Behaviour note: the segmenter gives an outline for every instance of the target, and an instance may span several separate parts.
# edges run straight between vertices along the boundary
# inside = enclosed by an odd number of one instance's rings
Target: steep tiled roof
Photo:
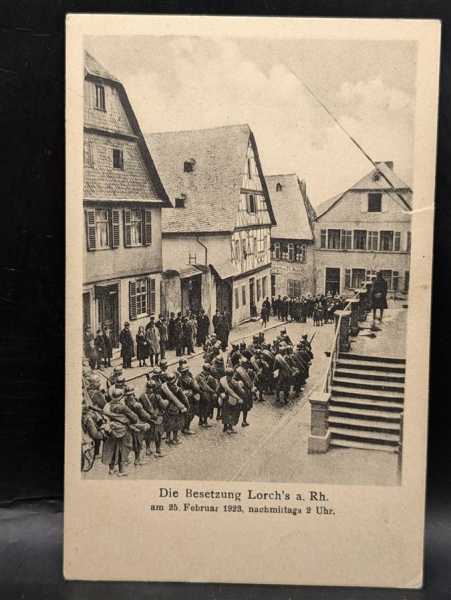
[[[225,232],[234,231],[247,149],[250,141],[254,145],[252,132],[247,124],[206,129],[146,134],[145,138],[167,192],[172,201],[184,195],[185,199],[185,208],[163,210],[162,223],[163,233],[187,232]],[[273,218],[272,211],[256,149],[254,144],[257,165],[260,173],[270,214]],[[195,161],[192,172],[184,172],[184,163],[191,160]]]
[[[89,52],[85,51],[85,76],[88,75],[117,82],[119,83],[119,80],[105,69]]]
[[[271,238],[313,240],[313,235],[309,215],[313,215],[307,196],[303,197],[301,190],[301,184],[296,174],[284,174],[267,176],[266,180],[277,225],[271,229]],[[279,183],[281,187],[280,191],[276,191]]]
[[[412,192],[411,188],[399,178],[392,168],[392,163],[388,164],[385,162],[376,162],[377,168],[376,167],[347,190],[324,201],[316,207],[317,218],[321,217],[349,191],[372,191],[370,190],[391,192],[392,196],[404,204],[404,207],[411,211],[412,207],[410,197],[406,192]]]

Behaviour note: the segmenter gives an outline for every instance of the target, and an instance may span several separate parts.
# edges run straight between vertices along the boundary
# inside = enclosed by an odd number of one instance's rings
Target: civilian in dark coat
[[[103,333],[104,355],[104,359],[106,367],[111,367],[111,361],[113,352],[113,341],[111,336],[111,332],[108,328],[104,326],[103,329]]]
[[[97,329],[96,336],[94,342],[95,347],[97,354],[97,368],[102,369],[104,364],[105,352],[104,341],[102,333],[100,329]]]
[[[136,337],[137,351],[137,358],[139,362],[139,366],[146,366],[146,362],[145,362],[149,355],[149,345],[147,339],[146,332],[144,331],[144,327],[140,326],[137,333]]]
[[[201,310],[198,319],[197,342],[197,346],[203,346],[209,333],[210,323],[209,317],[205,314],[204,310]]]
[[[175,322],[175,314],[171,311],[170,316],[170,317],[168,321],[168,337],[167,348],[172,351],[175,347],[175,334],[174,330]]]
[[[377,319],[376,318],[376,310],[379,309],[380,313],[380,321],[382,321],[383,316],[383,312],[387,307],[387,283],[383,277],[381,272],[379,271],[374,282],[372,286],[371,293],[371,303],[373,310],[373,320]]]
[[[177,317],[174,322],[174,343],[176,351],[176,355],[179,356],[183,355],[183,328],[181,316],[181,313],[178,313]]]
[[[129,327],[129,323],[125,321],[124,328],[120,334],[119,339],[121,346],[121,355],[123,362],[123,368],[131,368],[132,357],[133,358],[135,354],[134,349],[134,342]]]

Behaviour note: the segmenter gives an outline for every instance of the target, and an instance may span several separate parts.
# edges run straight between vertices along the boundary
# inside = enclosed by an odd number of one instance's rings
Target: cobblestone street
[[[222,423],[215,421],[209,430],[199,430],[196,419],[191,426],[196,435],[183,438],[183,444],[177,447],[169,447],[163,443],[164,457],[160,460],[148,456],[146,466],[135,467],[132,460],[129,469],[129,478],[139,479],[177,480],[229,480],[281,482],[288,481],[352,484],[397,485],[397,458],[395,454],[353,449],[331,449],[326,455],[307,454],[307,441],[310,424],[310,409],[308,398],[312,390],[321,385],[327,365],[325,352],[329,350],[333,332],[332,324],[314,328],[311,321],[306,324],[292,323],[287,325],[288,334],[296,342],[304,332],[310,336],[316,331],[313,347],[315,355],[309,380],[300,398],[293,399],[285,406],[277,406],[272,397],[267,395],[264,402],[255,404],[249,416],[250,427],[243,429],[239,426],[237,436],[224,435],[222,431]],[[105,479],[109,477],[105,466],[97,460],[92,470],[81,476],[87,479]],[[132,380],[138,395],[145,389],[145,373],[148,369],[140,369],[142,374],[134,373],[139,369],[133,369],[127,372],[138,376]],[[248,323],[241,330],[232,332],[231,341],[251,334],[260,327],[258,323]],[[191,371],[196,375],[199,371],[203,362],[201,354],[189,359]],[[278,335],[279,326],[267,330],[265,337],[269,341]],[[404,318],[404,311],[394,311],[389,320],[395,322]],[[273,319],[271,325],[278,324]]]

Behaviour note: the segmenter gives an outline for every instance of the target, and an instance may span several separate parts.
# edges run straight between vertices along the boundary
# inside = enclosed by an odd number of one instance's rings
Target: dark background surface
[[[363,0],[276,2],[239,1],[192,2],[106,1],[78,2],[42,0],[3,1],[0,6],[0,105],[2,209],[0,221],[0,237],[3,247],[0,256],[1,279],[0,298],[1,335],[0,360],[0,427],[3,455],[0,474],[0,598],[47,598],[173,598],[297,598],[396,599],[451,598],[450,412],[449,377],[450,302],[451,204],[450,167],[450,75],[451,5],[450,0],[388,1]],[[100,12],[226,14],[240,15],[434,18],[442,20],[442,58],[437,173],[436,218],[431,363],[431,380],[426,531],[425,588],[417,591],[176,584],[108,584],[64,582],[62,576],[62,549],[64,430],[64,207],[65,203],[64,92],[64,21],[66,12]]]

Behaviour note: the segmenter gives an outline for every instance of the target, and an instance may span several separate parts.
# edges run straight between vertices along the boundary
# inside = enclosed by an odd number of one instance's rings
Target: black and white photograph
[[[414,121],[417,42],[412,41],[223,39],[193,36],[98,36],[84,38],[84,222],[82,430],[81,469],[83,479],[117,478],[315,482],[397,486],[402,476],[406,327],[409,304]]]

